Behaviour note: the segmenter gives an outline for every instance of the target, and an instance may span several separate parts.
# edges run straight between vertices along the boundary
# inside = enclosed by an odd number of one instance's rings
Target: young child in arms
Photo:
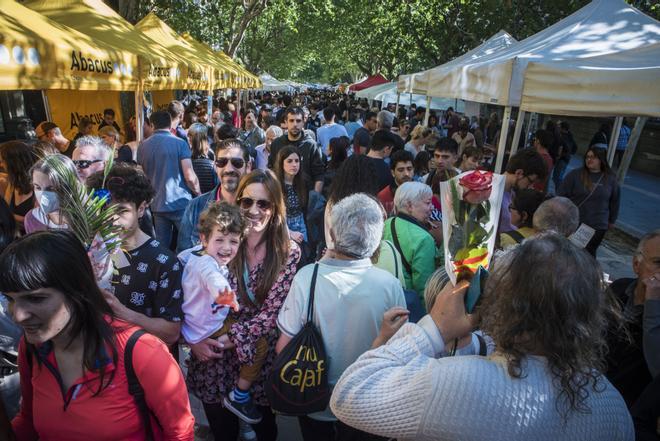
[[[201,214],[199,228],[201,244],[180,253],[179,258],[184,265],[182,280],[184,299],[182,307],[184,314],[182,333],[188,343],[195,344],[207,338],[217,338],[228,333],[236,318],[229,314],[231,309],[238,313],[239,307],[235,293],[228,283],[229,272],[227,266],[237,253],[246,227],[238,208],[225,202],[217,202],[212,204]],[[261,415],[251,399],[249,390],[252,384],[258,377],[267,353],[267,342],[262,338],[257,343],[253,364],[241,366],[238,383],[224,400],[224,406],[248,424],[255,424],[261,421]]]

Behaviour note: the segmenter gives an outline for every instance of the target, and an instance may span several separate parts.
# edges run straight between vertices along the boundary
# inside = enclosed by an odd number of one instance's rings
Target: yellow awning
[[[219,70],[219,75],[223,76],[230,73],[227,66],[223,66],[214,58],[209,58],[207,53],[206,53],[179,35],[153,12],[151,12],[135,25],[135,29],[145,34],[151,38],[159,42],[172,52],[175,52],[194,63],[205,67],[204,75],[212,79],[215,75],[215,70]],[[212,80],[205,91],[212,89],[214,85]]]
[[[215,51],[208,45],[195,39],[188,33],[185,33],[181,36],[191,44],[211,57],[219,60],[222,66],[226,66],[230,73],[227,78],[220,77],[217,70],[214,74],[214,84],[215,88],[238,88],[242,89],[249,88],[256,88],[260,87],[261,83],[260,79],[235,62],[227,55],[222,51]]]
[[[12,0],[0,0],[0,90],[39,89],[110,90],[135,90],[138,80],[137,57],[129,52],[116,48],[98,44],[93,38],[66,26],[60,24]]]
[[[100,0],[27,0],[24,5],[58,22],[75,29],[110,47],[124,49],[139,56],[140,64],[140,78],[144,80],[144,90],[200,89],[205,91],[210,84],[198,75],[188,75],[189,71],[196,72],[204,72],[204,66],[191,63],[183,56],[170,51],[164,46],[135,28],[111,8]]]

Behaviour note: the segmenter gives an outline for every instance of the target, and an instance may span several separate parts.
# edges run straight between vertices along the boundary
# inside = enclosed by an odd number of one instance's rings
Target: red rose
[[[471,204],[479,204],[487,200],[490,196],[492,189],[492,173],[487,171],[476,170],[471,173],[460,178],[459,183],[463,188],[463,200]]]

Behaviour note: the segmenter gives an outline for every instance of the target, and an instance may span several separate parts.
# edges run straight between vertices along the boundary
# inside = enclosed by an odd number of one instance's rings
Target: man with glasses
[[[172,239],[179,230],[181,219],[188,204],[192,197],[200,194],[199,181],[192,167],[191,152],[186,142],[173,135],[170,131],[172,119],[169,113],[165,111],[156,111],[150,117],[155,130],[152,136],[142,142],[137,153],[137,161],[144,171],[156,192],[151,207],[153,214],[156,237],[164,246],[172,249]]]
[[[188,249],[199,243],[199,237],[198,226],[200,214],[205,210],[208,205],[216,201],[225,201],[232,204],[236,204],[236,193],[240,179],[245,174],[251,172],[251,166],[247,149],[237,139],[227,139],[219,142],[216,147],[215,154],[215,167],[219,183],[214,189],[191,200],[188,204],[181,220],[177,245],[177,253]]]
[[[498,234],[515,230],[516,228],[511,223],[511,217],[509,209],[513,194],[517,190],[528,188],[532,187],[535,182],[544,180],[547,174],[547,168],[543,158],[535,149],[524,149],[519,151],[510,158],[508,162],[504,173],[505,181],[505,185],[500,215],[498,230]]]
[[[277,155],[280,149],[288,145],[296,146],[301,155],[301,167],[303,172],[309,177],[314,184],[314,190],[320,193],[323,189],[323,181],[325,170],[322,153],[315,141],[304,131],[304,111],[299,107],[289,107],[285,112],[285,117],[287,132],[283,135],[272,142],[271,149],[271,153],[268,159],[268,168],[273,169]]]
[[[95,136],[83,136],[77,140],[75,149],[72,154],[72,158],[77,170],[79,179],[83,184],[93,173],[103,170],[108,159],[112,152],[103,142],[101,139]]]
[[[660,375],[660,228],[643,236],[638,245],[633,258],[632,266],[637,278],[624,278],[616,280],[610,287],[618,301],[624,323],[612,323],[608,341],[609,348],[606,375],[611,383],[619,390],[628,405],[631,406],[651,381]],[[621,325],[627,326],[629,337],[620,331]]]

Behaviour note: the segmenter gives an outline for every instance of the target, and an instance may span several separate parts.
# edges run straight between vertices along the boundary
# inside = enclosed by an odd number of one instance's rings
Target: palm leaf
[[[104,239],[107,250],[111,253],[120,246],[119,236],[120,228],[114,224],[114,217],[116,213],[116,207],[107,204],[106,198],[96,196],[93,190],[88,190],[80,182],[75,172],[60,158],[55,155],[44,158],[45,163],[58,175],[61,185],[58,192],[60,204],[60,211],[69,228],[86,248],[90,246],[97,233]],[[106,170],[104,170],[104,182],[109,170],[106,163]]]

